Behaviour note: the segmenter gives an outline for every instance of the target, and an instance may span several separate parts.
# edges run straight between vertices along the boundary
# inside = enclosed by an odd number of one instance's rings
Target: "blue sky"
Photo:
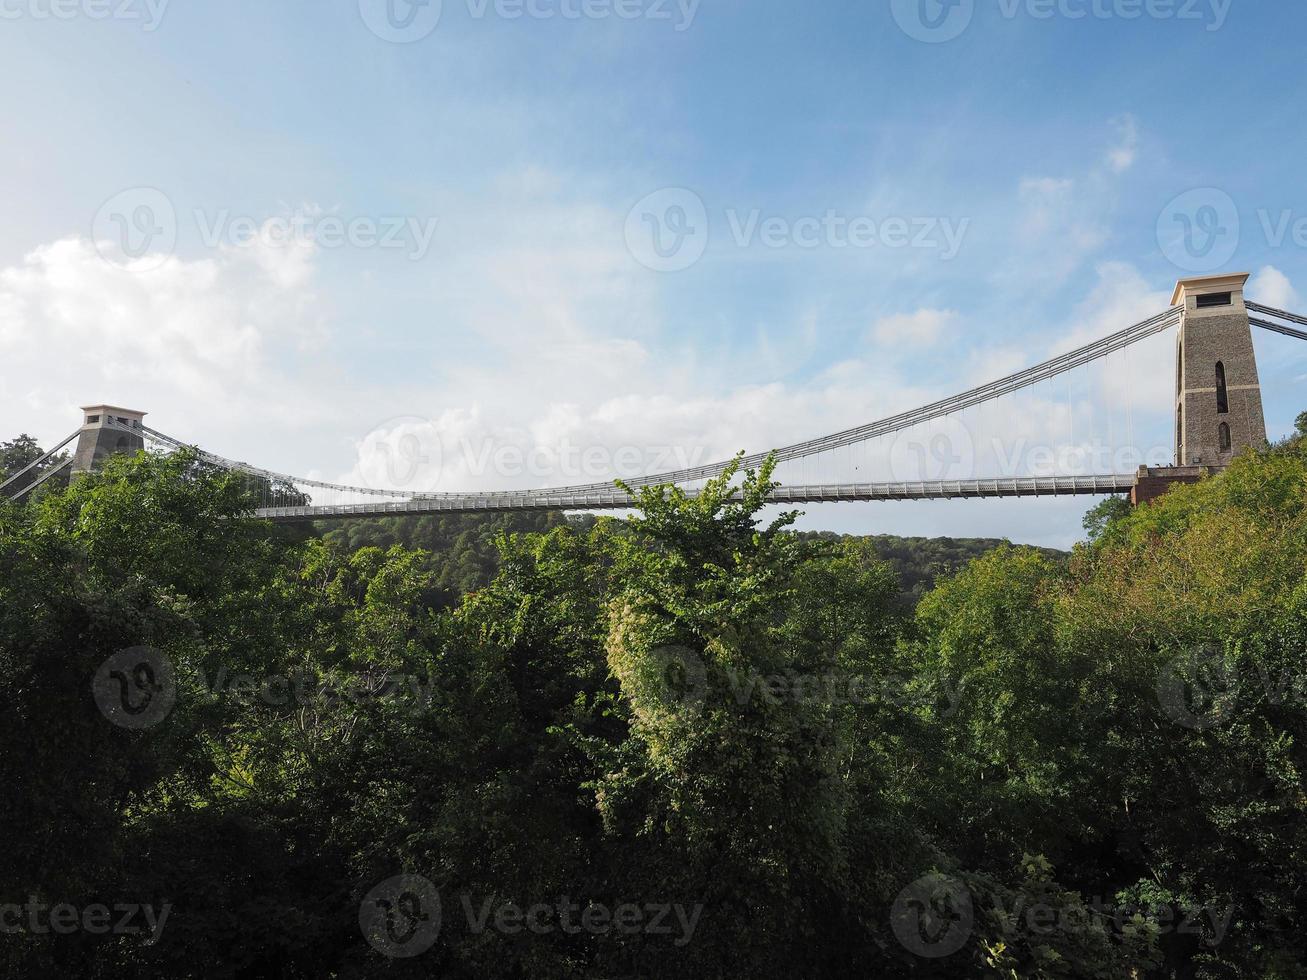
[[[385,483],[379,456],[400,432],[418,432],[441,461],[425,475],[435,489],[587,482],[591,475],[468,463],[510,444],[526,451],[659,449],[705,460],[858,424],[998,376],[1164,308],[1176,277],[1206,270],[1179,237],[1177,216],[1218,216],[1217,269],[1254,271],[1254,296],[1289,305],[1307,290],[1307,215],[1300,51],[1307,14],[1299,5],[1230,0],[980,0],[942,7],[934,0],[817,4],[692,0],[446,0],[438,7],[385,9],[385,0],[205,4],[172,0],[0,0],[0,76],[7,92],[0,171],[6,190],[0,236],[0,401],[9,428],[53,439],[76,425],[76,405],[105,399],[148,410],[156,426],[228,455],[303,474]],[[1129,385],[1100,371],[1059,390],[1016,397],[996,415],[962,420],[973,441],[1002,430],[1052,444],[1060,431],[1166,443],[1170,348],[1165,337],[1139,353]],[[840,530],[999,535],[1057,545],[1075,539],[1087,501],[816,507],[806,523]],[[1307,344],[1258,336],[1269,428],[1280,435],[1307,404]],[[113,253],[114,212],[133,217],[148,192],[165,229],[137,259]],[[694,234],[676,244],[670,208],[686,206]],[[379,35],[411,13],[414,25],[398,44]],[[665,219],[659,259],[646,213]],[[355,230],[332,245],[333,222]]]

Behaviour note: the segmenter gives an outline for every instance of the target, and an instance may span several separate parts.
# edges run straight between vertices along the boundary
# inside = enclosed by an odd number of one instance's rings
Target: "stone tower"
[[[144,448],[144,437],[140,433],[146,413],[112,406],[83,406],[84,423],[80,432],[72,466],[72,474],[84,473],[99,469],[105,457],[115,453],[134,453]]]
[[[1176,462],[1178,466],[1225,466],[1245,448],[1266,443],[1266,430],[1249,318],[1243,295],[1248,273],[1182,279],[1178,284],[1171,304],[1184,307],[1177,342],[1176,409]]]

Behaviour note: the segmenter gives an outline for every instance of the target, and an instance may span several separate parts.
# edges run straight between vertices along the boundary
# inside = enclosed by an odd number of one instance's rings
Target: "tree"
[[[1132,509],[1129,499],[1121,496],[1110,496],[1101,501],[1088,511],[1083,520],[1083,526],[1091,543],[1098,541],[1106,536],[1116,522],[1128,516]]]
[[[1295,423],[1295,429],[1298,435],[1307,437],[1307,410],[1298,416]]]
[[[890,974],[902,951],[887,926],[895,893],[928,869],[935,853],[906,822],[895,793],[895,735],[911,712],[893,678],[897,582],[866,545],[805,542],[790,532],[793,513],[764,517],[774,460],[754,472],[730,468],[691,498],[676,488],[646,488],[635,497],[640,511],[619,544],[606,647],[608,663],[619,684],[631,737],[595,757],[604,776],[596,785],[600,810],[624,857],[621,873],[632,893],[667,893],[702,904],[701,940],[661,962],[668,977],[751,975],[765,977]]]
[[[34,438],[23,433],[15,439],[0,444],[0,484],[5,481],[42,457],[45,453]],[[43,466],[29,472],[5,490],[5,494],[11,497],[39,480],[52,469],[61,465],[67,461],[67,454],[60,454],[54,457]]]
[[[668,486],[638,491],[634,518],[503,533],[453,609],[444,568],[379,525],[357,539],[295,540],[248,516],[261,489],[188,453],[111,458],[101,472],[21,507],[0,501],[0,669],[9,693],[0,731],[0,823],[7,835],[0,898],[85,907],[108,900],[175,907],[160,943],[138,937],[8,933],[0,947],[0,974],[43,976],[214,976],[705,977],[1140,977],[1304,976],[1307,731],[1307,447],[1292,440],[1133,512],[1096,508],[1106,529],[1070,556],[1002,546],[969,563],[945,550],[943,575],[909,618],[897,599],[902,586],[872,541],[803,538],[768,504],[773,464],[709,481],[695,496]],[[399,872],[425,876],[442,895],[443,924],[426,954],[388,961],[358,926],[365,895]],[[175,696],[152,728],[116,725],[92,679],[119,654],[147,646],[168,662]],[[680,907],[671,931],[565,928],[522,912],[568,903],[573,911]],[[484,526],[454,524],[420,532],[482,558]],[[949,948],[920,950],[956,920]]]
[[[27,434],[23,434],[14,439],[0,444],[0,477],[6,477],[20,470],[41,457],[44,453],[34,438]]]
[[[923,672],[956,676],[963,694],[957,712],[934,723],[941,781],[935,791],[914,798],[940,800],[923,818],[946,851],[999,876],[993,862],[1018,854],[1048,855],[1062,885],[1127,904],[1156,932],[1165,976],[1302,976],[1303,944],[1296,896],[1306,887],[1301,865],[1285,856],[1307,838],[1300,783],[1307,764],[1307,708],[1299,695],[1303,682],[1307,557],[1307,453],[1292,444],[1271,452],[1241,456],[1222,476],[1176,489],[1153,505],[1116,519],[1097,547],[1077,550],[1068,567],[1040,566],[1019,552],[985,558],[923,600],[917,621]],[[984,815],[977,820],[934,817],[939,813]]]

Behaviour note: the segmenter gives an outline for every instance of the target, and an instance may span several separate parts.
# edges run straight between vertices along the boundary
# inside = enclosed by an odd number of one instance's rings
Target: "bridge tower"
[[[1176,413],[1176,465],[1221,467],[1229,464],[1243,449],[1263,445],[1267,438],[1250,322],[1243,292],[1249,274],[1233,274],[1184,279],[1177,284],[1172,304],[1184,306],[1177,341]]]
[[[1241,273],[1183,279],[1177,284],[1171,305],[1184,308],[1176,344],[1175,421],[1175,465],[1171,467],[1141,467],[1130,499],[1138,506],[1156,499],[1177,483],[1193,483],[1229,464],[1244,448],[1260,446],[1267,440],[1259,380],[1244,289],[1250,275]]]
[[[72,466],[73,475],[99,469],[106,456],[116,453],[134,453],[145,447],[143,434],[138,434],[143,425],[144,412],[105,405],[83,407],[84,423],[80,432]]]

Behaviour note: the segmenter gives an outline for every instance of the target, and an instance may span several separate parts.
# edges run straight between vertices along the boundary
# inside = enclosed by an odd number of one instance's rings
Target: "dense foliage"
[[[0,668],[11,692],[0,718],[0,823],[8,848],[0,873],[0,971],[12,976],[882,977],[1305,977],[1307,908],[1304,664],[1307,628],[1307,450],[1297,442],[1243,457],[1227,472],[1132,513],[1106,507],[1086,521],[1092,538],[1070,557],[1000,546],[943,579],[905,614],[898,577],[873,542],[794,535],[789,514],[760,523],[771,472],[729,473],[692,500],[671,489],[640,490],[633,520],[543,521],[526,533],[499,533],[494,567],[435,563],[428,554],[348,530],[301,540],[248,519],[249,487],[186,456],[114,458],[103,473],[19,507],[0,504]],[[477,525],[432,523],[430,545],[481,555]]]
[[[873,535],[869,536],[839,535],[829,532],[803,532],[800,537],[846,545],[865,541],[874,556],[888,563],[897,577],[899,584],[899,599],[904,608],[913,608],[935,585],[937,580],[955,575],[976,559],[1005,546],[1010,546],[1011,542],[988,538],[908,537],[889,535]],[[1058,559],[1066,556],[1051,549],[1035,549],[1049,558]],[[1120,498],[1108,498],[1116,502]]]
[[[21,491],[43,479],[61,489],[67,485],[67,476],[63,473],[56,475],[50,473],[69,459],[69,453],[58,453],[39,467],[28,467],[41,459],[45,454],[36,439],[25,433],[12,440],[0,443],[0,484],[9,484],[5,489],[4,496],[14,497]]]
[[[553,528],[569,525],[582,534],[594,525],[594,519],[581,515],[569,517],[559,512],[530,512],[493,515],[458,514],[356,519],[319,525],[318,530],[329,544],[351,553],[364,548],[390,549],[396,546],[421,553],[423,566],[443,591],[445,605],[453,606],[464,596],[488,585],[500,569],[499,539],[505,534],[546,533]]]
[[[397,545],[424,553],[424,562],[444,590],[452,606],[463,596],[488,585],[500,569],[499,537],[504,533],[546,532],[565,523],[584,535],[594,526],[595,517],[545,512],[539,513],[492,515],[439,515],[358,519],[319,525],[320,533],[330,542],[353,552],[365,546],[386,549]],[[829,542],[837,545],[866,547],[870,555],[889,563],[898,578],[898,600],[904,608],[912,608],[940,577],[954,575],[971,561],[1010,542],[994,539],[905,537],[890,535],[855,536],[823,532],[804,532],[799,535],[804,540]],[[1120,498],[1110,498],[1109,504],[1121,504]],[[1061,557],[1057,552],[1043,551],[1051,557]]]

